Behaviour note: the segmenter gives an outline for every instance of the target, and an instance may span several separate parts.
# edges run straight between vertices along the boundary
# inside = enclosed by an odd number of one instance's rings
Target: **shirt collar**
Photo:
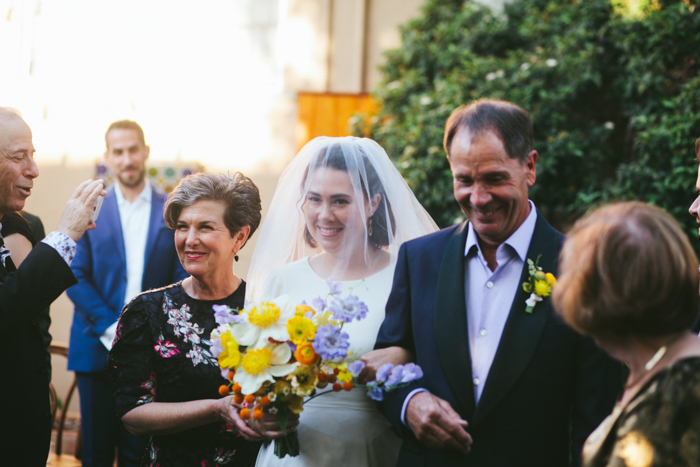
[[[530,208],[530,212],[527,218],[503,244],[509,245],[518,255],[523,262],[525,261],[535,226],[537,217],[537,211],[533,202],[529,199]],[[475,247],[480,251],[476,233],[471,222],[468,222],[468,233],[465,248],[465,256],[469,254],[470,250]]]
[[[132,205],[145,202],[150,203],[152,200],[152,191],[150,182],[148,178],[149,177],[145,177],[145,182],[144,187],[139,195]],[[125,199],[122,191],[118,182],[114,183],[114,189],[117,202],[118,206],[121,207],[128,203]]]

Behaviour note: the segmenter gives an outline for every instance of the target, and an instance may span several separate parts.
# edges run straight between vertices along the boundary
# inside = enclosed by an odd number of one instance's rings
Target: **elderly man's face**
[[[34,154],[35,150],[32,141],[32,133],[26,123],[18,116],[0,114],[0,216],[10,212],[23,209],[26,198],[30,196],[33,185],[33,179],[40,175],[34,160]]]
[[[462,210],[472,224],[481,241],[493,246],[499,245],[509,238],[526,219],[530,211],[528,200],[528,188],[535,183],[537,152],[532,150],[524,165],[517,159],[509,157],[499,136],[491,131],[486,131],[473,137],[468,130],[459,129],[451,144],[450,157],[450,165],[453,173],[454,195]]]

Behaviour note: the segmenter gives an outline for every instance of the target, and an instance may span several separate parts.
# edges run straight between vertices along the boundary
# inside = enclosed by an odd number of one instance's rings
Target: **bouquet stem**
[[[297,431],[295,430],[278,439],[275,439],[275,453],[278,458],[282,458],[289,454],[292,458],[298,456],[300,451]],[[282,432],[285,432],[288,418],[288,409],[285,407],[281,407],[277,413],[277,420]]]

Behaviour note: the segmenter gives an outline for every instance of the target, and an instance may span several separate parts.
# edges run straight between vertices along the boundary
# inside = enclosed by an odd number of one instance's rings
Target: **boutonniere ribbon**
[[[537,303],[550,295],[552,289],[556,283],[556,279],[554,275],[550,273],[545,273],[538,264],[540,255],[535,262],[528,258],[527,260],[529,275],[528,281],[523,283],[523,288],[526,293],[530,293],[530,297],[526,301],[527,308],[524,310],[528,313],[532,313]]]

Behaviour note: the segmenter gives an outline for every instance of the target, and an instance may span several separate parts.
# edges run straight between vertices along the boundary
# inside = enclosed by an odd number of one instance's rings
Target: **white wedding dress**
[[[298,428],[300,455],[296,457],[287,456],[282,459],[276,458],[273,442],[261,447],[255,467],[281,466],[288,467],[337,467],[392,466],[396,464],[401,441],[393,432],[387,419],[378,412],[373,402],[362,387],[351,390],[325,394],[305,403]],[[369,310],[365,319],[345,324],[343,330],[349,334],[350,350],[358,357],[373,349],[377,334],[385,316],[385,307],[392,284],[395,263],[393,260],[388,267],[363,280],[343,281],[342,297],[346,297],[350,291],[366,304]],[[307,257],[283,266],[271,273],[263,290],[263,297],[274,297],[284,294],[290,295],[295,304],[304,301],[310,304],[317,297],[326,298],[329,292],[328,284],[313,271]]]

